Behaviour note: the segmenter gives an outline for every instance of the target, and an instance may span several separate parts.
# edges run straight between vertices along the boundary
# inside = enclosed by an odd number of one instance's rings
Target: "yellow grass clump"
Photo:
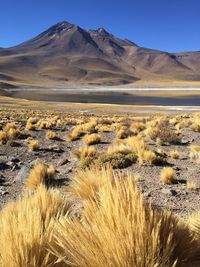
[[[28,143],[28,147],[30,152],[35,151],[37,151],[39,149],[40,145],[39,141],[37,140],[32,140]]]
[[[101,136],[98,134],[92,133],[94,134],[85,135],[83,138],[83,142],[87,145],[92,145],[97,144],[101,142]]]
[[[7,134],[10,139],[14,139],[15,138],[19,135],[19,131],[15,128],[10,128],[7,130]]]
[[[113,145],[108,147],[107,152],[109,154],[113,154],[117,153],[128,154],[132,152],[131,150],[126,144],[122,143],[116,143],[118,144],[113,144]]]
[[[197,185],[195,181],[193,180],[188,181],[190,180],[188,180],[186,185],[187,187],[187,189],[192,190],[196,190],[197,189]]]
[[[176,174],[174,170],[172,169],[174,168],[168,167],[164,167],[161,171],[160,175],[161,179],[161,182],[164,184],[172,184],[176,178]]]
[[[43,120],[40,120],[38,121],[36,126],[40,129],[47,129],[51,127],[52,126],[50,121],[42,119]]]
[[[200,132],[200,118],[196,118],[192,124],[191,125],[191,129],[196,132]]]
[[[133,135],[133,133],[134,132],[130,131],[130,129],[126,127],[124,127],[120,128],[120,129],[116,131],[116,138],[119,139],[124,139],[128,137]]]
[[[16,129],[16,125],[15,122],[10,122],[6,124],[4,128],[4,129],[7,133],[10,129]]]
[[[11,141],[19,135],[19,131],[16,126],[15,123],[7,123],[4,128],[4,129],[0,131],[0,144],[5,144],[9,141]]]
[[[70,209],[70,206],[66,200],[62,198],[59,192],[54,189],[48,190],[41,185],[33,195],[27,193],[15,203],[9,203],[0,213],[0,238],[2,245],[0,248],[0,261],[2,267],[41,267],[66,266],[61,261],[57,263],[58,259],[50,251],[52,245],[54,244],[53,235],[55,220],[59,220],[60,217],[66,215]]]
[[[49,130],[49,131],[46,132],[45,138],[48,140],[55,140],[56,138],[57,137],[55,132]]]
[[[92,146],[88,146],[84,147],[81,147],[77,150],[76,150],[73,152],[76,157],[80,160],[82,160],[88,157],[94,157],[96,154],[97,153],[95,148]]]
[[[0,133],[0,144],[6,144],[8,140],[8,136],[7,136],[6,132],[5,132],[1,130]]]
[[[190,228],[195,235],[197,240],[200,241],[200,211],[196,211],[194,212],[189,216],[188,220],[188,224]]]
[[[130,130],[135,134],[137,134],[146,128],[146,127],[145,123],[141,122],[133,122],[130,127]]]
[[[153,151],[147,150],[146,150],[142,151],[142,152],[138,154],[138,160],[140,164],[152,164],[156,159],[157,158],[155,153]]]
[[[190,147],[190,151],[189,156],[190,158],[198,161],[200,160],[200,146],[198,145],[191,145]]]
[[[178,151],[177,150],[174,150],[170,151],[170,157],[174,159],[179,159],[180,155]]]
[[[25,130],[30,131],[35,130],[37,126],[37,124],[39,120],[37,117],[30,117],[27,121],[25,126]]]
[[[33,190],[34,190],[41,184],[48,186],[50,183],[54,178],[55,170],[53,166],[51,165],[49,166],[42,163],[36,163],[35,165],[30,172],[26,180],[25,181],[25,185],[28,189]]]
[[[107,179],[104,179],[97,194],[95,193],[96,189],[90,190],[86,196],[92,195],[92,198],[85,200],[82,220],[71,220],[61,219],[55,236],[57,247],[52,248],[55,254],[61,259],[65,260],[66,265],[80,267],[86,266],[89,267],[103,267],[107,266],[112,267],[119,267],[123,266],[128,267],[153,267],[157,266],[161,267],[188,267],[199,265],[192,265],[199,256],[198,243],[194,238],[187,226],[179,219],[168,212],[154,209],[149,204],[144,204],[141,195],[137,191],[133,183],[132,177],[109,176],[106,174]],[[82,188],[82,181],[81,186],[78,182],[78,193],[81,194],[85,192]],[[93,182],[99,174],[94,172],[91,177]],[[89,174],[85,174],[82,180],[84,183]],[[97,189],[102,180],[98,178]],[[64,254],[69,257],[64,258]]]
[[[78,139],[82,136],[84,135],[84,131],[83,130],[82,125],[78,125],[74,127],[69,135],[66,136],[66,140],[69,141],[74,141]]]
[[[146,151],[147,145],[145,142],[143,137],[139,136],[131,136],[133,137],[128,137],[126,140],[127,147],[128,146],[131,150],[131,151],[137,155],[141,154],[145,149]]]
[[[95,195],[97,195],[100,189],[107,180],[113,178],[113,172],[112,167],[108,166],[101,168],[101,171],[98,167],[94,166],[93,165],[90,169],[88,168],[83,171],[84,170],[79,170],[73,178],[67,190],[69,192],[73,195],[80,198],[84,200],[86,199],[90,199],[94,198]]]

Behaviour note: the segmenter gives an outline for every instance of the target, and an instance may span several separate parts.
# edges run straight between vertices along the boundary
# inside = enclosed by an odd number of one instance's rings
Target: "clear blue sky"
[[[200,0],[98,0],[10,0],[0,0],[0,7],[1,11],[0,20],[0,47],[9,47],[20,43],[38,34],[57,22],[65,20],[87,29],[94,29],[99,27],[103,27],[108,31],[122,38],[127,38],[140,45],[146,47],[169,51],[179,51],[200,50]]]

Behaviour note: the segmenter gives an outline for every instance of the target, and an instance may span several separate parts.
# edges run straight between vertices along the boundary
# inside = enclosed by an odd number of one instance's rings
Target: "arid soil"
[[[122,124],[126,121],[130,120],[137,121],[143,119],[133,116],[129,117],[120,115],[115,117],[103,116],[75,113],[64,113],[45,111],[38,112],[29,110],[16,111],[15,109],[7,110],[0,110],[1,123],[0,121],[1,129],[5,129],[7,123],[15,122],[16,129],[21,133],[6,144],[0,144],[0,204],[2,206],[9,201],[18,197],[24,189],[24,182],[34,162],[38,160],[48,164],[52,164],[56,170],[56,180],[53,186],[63,188],[68,185],[76,171],[81,165],[80,160],[73,154],[81,147],[85,147],[82,137],[70,142],[68,137],[72,131],[72,129],[78,125],[97,120],[107,119],[110,124],[98,123],[99,127],[98,134],[101,136],[101,142],[93,145],[99,155],[105,153],[109,147],[116,143],[116,129],[112,131],[110,126],[118,121]],[[140,179],[136,183],[138,188],[142,193],[145,200],[152,203],[153,206],[160,207],[171,210],[179,215],[184,217],[195,210],[200,209],[200,198],[199,163],[198,156],[190,157],[190,145],[200,145],[200,133],[190,126],[195,119],[195,115],[176,115],[176,125],[180,123],[180,119],[188,122],[185,127],[180,127],[178,134],[181,140],[178,144],[159,143],[149,138],[145,137],[146,142],[150,151],[159,151],[166,160],[163,164],[153,164],[149,163],[143,164],[136,162],[125,168],[116,168],[116,171],[129,173],[132,175],[140,175]],[[49,120],[49,118],[55,118],[53,123],[46,129],[44,127],[27,130],[25,128],[30,117],[36,117],[40,120]],[[164,166],[172,167],[176,174],[176,180],[171,184],[163,184],[160,179],[160,173]],[[28,144],[33,140],[39,140],[39,147],[34,151],[30,151]],[[50,130],[56,134],[56,138],[50,139],[46,139],[46,133]],[[178,151],[179,158],[175,159],[170,156],[170,151]],[[100,128],[103,124],[110,127],[109,131],[102,131]],[[189,188],[188,181],[193,181],[195,184],[194,188]],[[174,118],[172,117],[166,117],[169,121]],[[156,120],[150,117],[146,120]],[[126,139],[121,139],[122,142]],[[143,129],[140,134],[144,131]]]

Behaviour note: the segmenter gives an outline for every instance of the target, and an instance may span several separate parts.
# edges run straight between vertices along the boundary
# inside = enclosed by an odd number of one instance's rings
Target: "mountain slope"
[[[30,40],[14,47],[4,49],[0,49],[0,86],[8,88],[14,86],[67,86],[70,84],[87,84],[110,85],[134,83],[135,84],[150,80],[161,81],[165,80],[172,81],[200,81],[200,52],[178,53],[174,54],[140,47],[136,44],[126,39],[121,39],[114,36],[102,28],[95,30],[85,30],[73,24],[64,21],[57,24]]]

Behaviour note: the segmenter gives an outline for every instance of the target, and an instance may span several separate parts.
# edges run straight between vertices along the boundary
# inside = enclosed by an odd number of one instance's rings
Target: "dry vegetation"
[[[77,113],[63,113],[32,110],[28,112],[20,109],[17,114],[11,110],[0,110],[0,152],[17,154],[20,159],[24,158],[23,163],[29,162],[31,168],[20,182],[22,186],[21,195],[15,202],[7,203],[0,212],[0,237],[3,245],[0,249],[0,266],[17,267],[45,267],[49,266],[84,267],[123,267],[200,267],[200,216],[198,211],[193,214],[184,222],[181,217],[169,211],[168,200],[177,202],[174,196],[161,194],[162,189],[168,195],[174,190],[180,199],[184,195],[186,204],[188,196],[197,199],[199,186],[196,176],[190,175],[181,177],[194,166],[198,169],[200,154],[200,115],[196,114],[169,116],[160,116],[138,117],[123,115],[92,115]],[[3,177],[7,174],[14,176],[22,169],[21,165],[12,165],[12,158],[3,171]],[[183,139],[191,135],[195,136],[195,140],[189,139]],[[166,204],[158,205],[164,197]],[[18,183],[14,179],[13,186]],[[156,193],[156,202],[154,197]]]

